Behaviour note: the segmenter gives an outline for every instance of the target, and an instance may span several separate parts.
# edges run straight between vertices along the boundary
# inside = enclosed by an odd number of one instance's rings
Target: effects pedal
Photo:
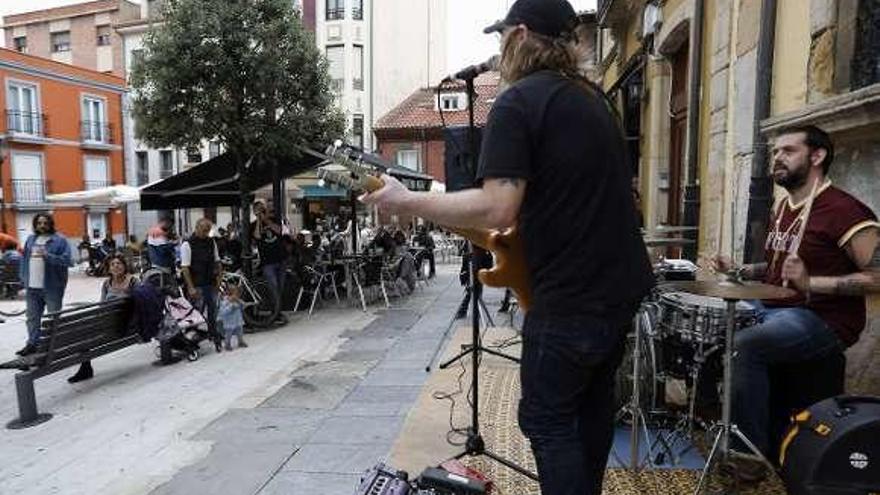
[[[426,495],[482,495],[486,494],[486,486],[483,482],[450,472],[440,468],[428,468],[424,470],[416,481],[418,489],[417,494]]]

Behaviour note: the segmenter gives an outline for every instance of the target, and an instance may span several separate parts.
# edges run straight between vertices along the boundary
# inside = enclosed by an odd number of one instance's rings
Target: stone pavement
[[[296,371],[289,382],[256,407],[230,410],[196,435],[196,439],[214,442],[209,456],[180,472],[168,483],[154,491],[154,495],[185,493],[248,494],[307,494],[346,495],[353,494],[360,474],[379,460],[386,459],[408,412],[415,402],[428,375],[423,370],[438,346],[461,297],[461,290],[445,269],[434,284],[398,302],[393,309],[378,312],[380,316],[362,329],[351,329],[340,336],[347,339],[328,360],[308,363]]]
[[[285,328],[249,335],[250,348],[216,354],[205,345],[201,360],[167,367],[153,367],[153,345],[135,346],[95,360],[96,378],[76,385],[68,385],[64,379],[75,370],[66,370],[36,381],[37,402],[41,411],[54,413],[53,420],[28,430],[0,430],[0,494],[175,494],[179,493],[256,494],[352,494],[360,473],[387,455],[427,376],[423,369],[437,347],[463,294],[456,280],[457,265],[440,265],[436,281],[403,300],[394,299],[390,311],[375,305],[368,314],[351,307],[319,309],[311,319],[296,314]],[[0,356],[9,356],[24,342],[25,330],[20,317],[0,326]],[[4,422],[16,416],[13,371],[0,372],[0,417]],[[66,302],[93,300],[100,280],[74,277]],[[3,302],[5,312],[20,302]]]

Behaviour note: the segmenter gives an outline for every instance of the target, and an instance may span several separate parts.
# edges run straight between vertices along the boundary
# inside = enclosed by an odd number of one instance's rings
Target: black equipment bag
[[[880,398],[860,396],[839,396],[816,403],[793,418],[793,423],[780,448],[780,459],[781,473],[789,494],[796,495],[867,495],[880,492]]]

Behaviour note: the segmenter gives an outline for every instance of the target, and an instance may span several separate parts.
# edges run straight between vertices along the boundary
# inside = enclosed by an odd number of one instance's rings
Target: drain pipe
[[[761,11],[761,22],[757,52],[754,113],[753,124],[753,149],[746,236],[744,250],[744,263],[753,263],[763,260],[764,252],[763,247],[773,199],[773,184],[768,172],[768,148],[763,141],[764,137],[761,131],[761,121],[770,115],[777,4],[777,0],[763,0]]]
[[[689,52],[689,64],[690,68],[687,125],[687,142],[686,157],[688,182],[685,189],[683,225],[694,226],[699,226],[700,188],[698,177],[699,173],[699,159],[698,154],[700,133],[699,124],[702,77],[702,57],[704,10],[704,0],[695,0],[692,21],[692,34]],[[697,252],[697,242],[684,248],[683,253],[685,258],[695,260]],[[698,232],[690,234],[695,241],[698,237]]]

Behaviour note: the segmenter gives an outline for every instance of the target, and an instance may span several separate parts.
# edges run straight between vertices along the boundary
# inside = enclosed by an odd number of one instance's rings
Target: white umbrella
[[[116,206],[123,204],[140,202],[140,188],[122,184],[110,186],[86,190],[48,195],[46,199],[48,202],[71,206],[109,205]]]

